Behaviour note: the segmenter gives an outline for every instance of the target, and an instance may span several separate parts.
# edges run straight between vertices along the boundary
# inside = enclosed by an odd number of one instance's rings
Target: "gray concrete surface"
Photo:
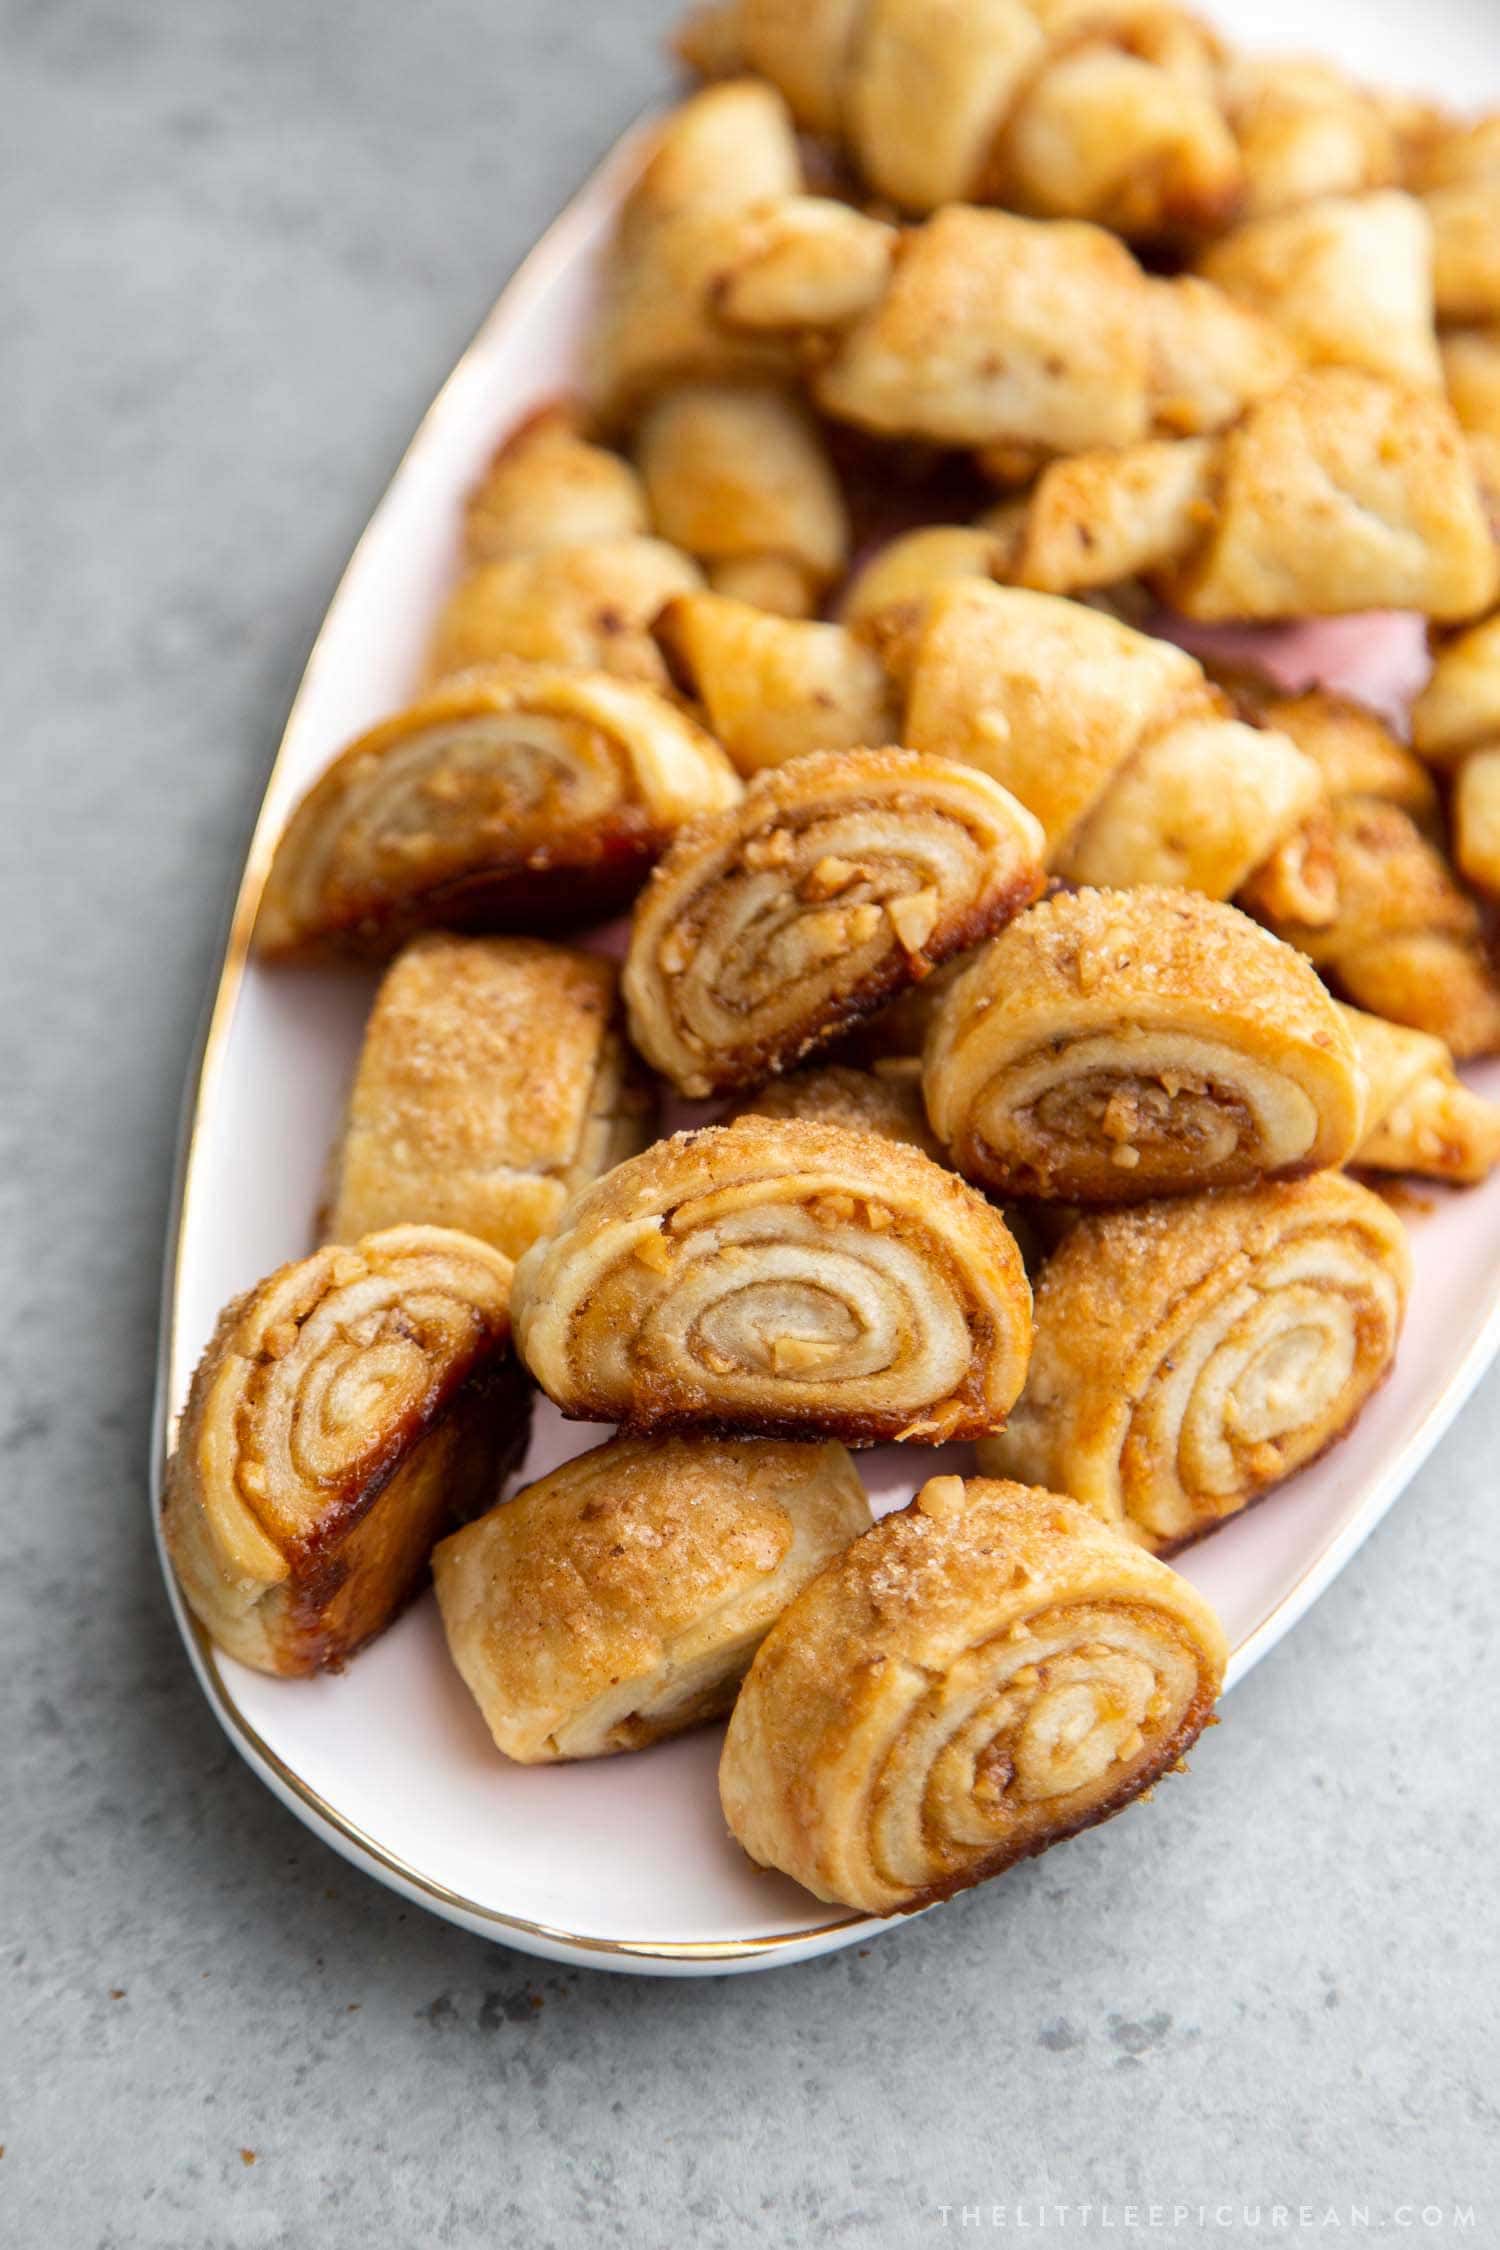
[[[1224,1727],[1155,1807],[864,1953],[773,1976],[676,1986],[550,1971],[411,1911],[316,1844],[234,1759],[196,1696],[154,1576],[143,1489],[159,1249],[179,1088],[224,898],[288,693],[337,571],[421,409],[519,254],[614,133],[665,80],[656,45],[667,0],[156,0],[8,0],[4,21],[3,574],[3,1258],[5,1768],[0,2240],[21,2250],[428,2250],[432,2245],[924,2244],[955,2236],[1067,2241],[1499,2240],[1493,1635],[1500,1380],[1492,1380],[1390,1522],[1296,1636],[1232,1700]]]

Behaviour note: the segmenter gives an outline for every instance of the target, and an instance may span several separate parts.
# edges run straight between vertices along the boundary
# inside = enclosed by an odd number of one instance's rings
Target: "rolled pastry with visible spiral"
[[[1124,4],[1041,7],[1014,0],[955,6],[937,0],[732,0],[690,20],[679,43],[686,61],[713,74],[745,66],[770,79],[785,95],[799,124],[823,135],[842,136],[851,159],[873,192],[912,212],[928,212],[946,203],[994,201],[1053,218],[1087,218],[1126,234],[1151,238],[1213,229],[1233,211],[1242,189],[1242,163],[1216,87],[1223,52],[1207,25],[1181,8]]]
[[[710,592],[670,600],[656,620],[655,633],[674,681],[701,704],[709,727],[739,772],[748,776],[813,752],[867,747],[896,739],[896,709],[889,679],[877,655],[838,625],[771,614],[745,601]]]
[[[628,902],[678,827],[696,815],[735,803],[742,787],[718,745],[662,695],[624,680],[515,665],[469,674],[440,687],[361,737],[339,756],[296,807],[278,845],[260,910],[255,943],[267,957],[293,957],[340,949],[382,956],[425,927],[478,931],[605,918]]]
[[[941,1160],[940,1147],[928,1121],[922,1095],[919,1063],[896,1058],[877,1069],[867,1070],[843,1064],[817,1066],[774,1079],[735,1106],[725,1122],[747,1117],[775,1120],[798,1119],[844,1126],[909,1143],[929,1156]]]
[[[1353,1164],[1375,1171],[1412,1174],[1464,1184],[1480,1183],[1500,1161],[1500,1108],[1464,1085],[1457,1075],[1450,1052],[1440,1039],[1345,1006],[1341,1011],[1355,1047],[1366,1083],[1365,1123]]]
[[[326,1237],[345,1243],[393,1224],[418,1223],[458,1228],[515,1259],[553,1225],[570,1195],[646,1144],[656,1107],[645,1074],[627,1047],[617,996],[617,972],[609,960],[524,938],[463,938],[432,934],[406,948],[386,973],[369,1018],[336,1161]]]
[[[1116,1814],[1176,1769],[1210,1719],[1224,1680],[1228,1645],[1214,1610],[1188,1581],[1067,1498],[996,1479],[940,1476],[837,1557],[783,1614],[762,1644],[732,1713],[720,1767],[720,1796],[730,1828],[753,1860],[789,1874],[817,1897],[881,1915],[908,1912],[943,1900]]]
[[[699,383],[673,386],[646,408],[636,434],[636,455],[658,532],[702,563],[715,590],[789,617],[808,617],[847,562],[850,530],[842,493],[819,428],[804,402],[785,387]]]
[[[261,1671],[293,1676],[336,1668],[389,1624],[422,1583],[433,1545],[444,1531],[488,1505],[525,1448],[530,1410],[509,1347],[511,1263],[487,1245],[453,1231],[399,1226],[284,1267],[225,1309],[193,1378],[165,1485],[162,1528],[185,1599],[216,1644]]]
[[[1447,622],[1472,619],[1495,598],[1497,562],[1480,474],[1446,398],[1349,368],[1311,368],[1250,409],[1224,436],[1096,453],[1046,469],[1011,528],[1012,556],[1002,575],[1042,591],[1072,593],[1140,574],[1162,600],[1194,620],[1258,622],[1404,607]],[[1097,546],[1091,528],[1097,515],[1109,529]]]
[[[1037,1290],[1035,1354],[1026,1392],[1009,1429],[980,1449],[986,1471],[1041,1482],[1069,1493],[1159,1554],[1175,1551],[1240,1511],[1342,1437],[1391,1367],[1410,1283],[1410,1252],[1402,1223],[1381,1199],[1336,1171],[1295,1183],[1267,1184],[1088,1215],[1071,1226],[1043,1269]]]
[[[1353,1042],[1337,1007],[1306,960],[1233,908],[1186,893],[1143,888],[1059,894],[1028,911],[985,948],[946,996],[928,1040],[923,1079],[931,1122],[965,1176],[1002,1195],[1114,1204],[1304,1173],[1347,1161],[1360,1140],[1364,1090]]]
[[[441,1543],[432,1559],[437,1598],[450,1651],[500,1751],[522,1764],[547,1763],[635,1751],[723,1714],[765,1632],[810,1578],[871,1524],[869,1503],[852,1461],[842,1445],[683,1437],[659,1440],[617,1438],[566,1463]]]
[[[573,1203],[556,1235],[534,1247],[518,1265],[513,1303],[518,1347],[531,1374],[570,1418],[613,1421],[636,1433],[711,1430],[793,1438],[818,1433],[852,1444],[965,1438],[1000,1427],[1024,1380],[1029,1340],[1029,1291],[1018,1250],[1002,1218],[976,1191],[911,1148],[872,1133],[803,1121],[746,1120],[665,1140],[606,1175]]]
[[[948,759],[892,749],[819,753],[759,776],[735,809],[693,824],[665,855],[636,907],[623,982],[632,1039],[640,1052],[688,1098],[752,1085],[820,1048],[903,989],[999,928],[1040,892],[1044,880],[1040,829],[1025,809],[987,776]]]

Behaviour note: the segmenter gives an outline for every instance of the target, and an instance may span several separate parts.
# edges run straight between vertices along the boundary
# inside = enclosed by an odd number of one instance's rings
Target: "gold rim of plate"
[[[151,1508],[158,1555],[174,1613],[216,1718],[249,1764],[353,1862],[393,1880],[394,1887],[450,1919],[588,1954],[640,1961],[727,1963],[806,1948],[836,1934],[845,1940],[889,1926],[868,1914],[845,1915],[814,1927],[733,1939],[690,1941],[613,1939],[575,1932],[491,1908],[425,1874],[361,1829],[286,1763],[242,1713],[207,1634],[183,1604],[161,1535],[158,1499],[175,1431],[173,1400],[179,1396],[181,1249],[193,1211],[199,1136],[208,1099],[217,1078],[249,959],[250,941],[276,842],[270,799],[325,636],[384,502],[384,494],[349,558],[312,645],[270,766],[187,1086],[166,1230],[151,1458]],[[1371,1497],[1234,1649],[1226,1687],[1237,1683],[1313,1601],[1375,1525],[1459,1410],[1500,1345],[1500,1277],[1497,1273],[1495,1299],[1481,1332],[1434,1405],[1390,1464]],[[532,302],[567,264],[598,213],[618,202],[641,162],[654,111],[628,129],[520,263],[423,416],[388,483],[388,492],[420,444],[448,392],[476,353],[526,317]]]

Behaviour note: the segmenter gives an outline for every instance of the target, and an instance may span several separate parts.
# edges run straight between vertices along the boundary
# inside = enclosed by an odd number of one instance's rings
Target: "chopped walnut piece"
[[[825,900],[850,887],[854,882],[867,876],[869,870],[837,855],[824,855],[804,876],[799,887],[800,896],[809,901]]]
[[[936,888],[927,888],[909,897],[893,899],[886,904],[885,912],[902,946],[911,957],[921,956],[922,949],[936,925],[940,909],[940,897]]]
[[[837,1353],[839,1346],[831,1339],[793,1336],[783,1336],[772,1340],[770,1355],[773,1368],[778,1375],[802,1373],[824,1364]]]
[[[640,1264],[660,1275],[666,1275],[671,1269],[672,1263],[671,1250],[660,1232],[652,1232],[639,1237],[633,1246],[633,1255]]]

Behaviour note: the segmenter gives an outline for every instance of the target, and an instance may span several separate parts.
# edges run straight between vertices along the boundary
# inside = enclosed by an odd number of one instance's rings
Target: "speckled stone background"
[[[1293,1638],[1232,1698],[1224,1725],[1154,1806],[863,1952],[748,1980],[673,1985],[550,1970],[411,1911],[316,1844],[237,1762],[197,1697],[156,1581],[143,1490],[159,1257],[179,1092],[222,909],[285,703],[337,572],[421,410],[519,255],[623,123],[666,83],[657,45],[667,0],[134,0],[13,0],[3,7],[5,204],[0,426],[3,936],[4,1549],[0,1625],[5,1680],[0,2240],[21,2250],[419,2250],[439,2245],[922,2243],[1050,2225],[1027,2240],[1500,2240],[1495,1897],[1500,1848],[1493,1682],[1500,1378],[1492,1381],[1383,1530]]]

